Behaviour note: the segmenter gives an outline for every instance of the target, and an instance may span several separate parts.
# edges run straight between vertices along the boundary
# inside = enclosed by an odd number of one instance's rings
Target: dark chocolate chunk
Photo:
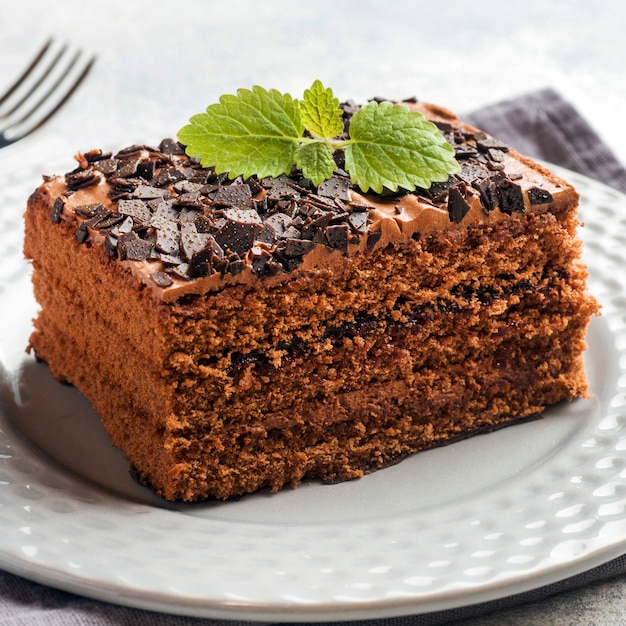
[[[248,185],[250,189],[252,196],[256,196],[257,195],[263,191],[263,187],[260,185],[259,181],[255,178],[249,178],[247,182]]]
[[[149,201],[148,206],[150,207],[154,207],[149,222],[150,225],[158,227],[162,220],[169,221],[176,220],[179,215],[178,211],[174,209],[170,200],[164,200],[153,203]]]
[[[152,214],[146,203],[138,199],[132,199],[130,200],[120,200],[118,204],[118,212],[124,215],[129,215],[136,219],[139,223],[148,224],[150,221]]]
[[[374,248],[376,244],[382,237],[382,231],[376,232],[369,232],[367,236],[366,248],[370,250]]]
[[[491,179],[485,179],[474,184],[474,187],[479,191],[480,195],[481,203],[486,214],[489,214],[491,211],[500,206],[500,198],[498,194],[498,190],[495,182]]]
[[[188,191],[180,194],[174,201],[174,205],[179,206],[201,206],[201,203],[199,203],[200,193],[198,189],[193,191]]]
[[[103,160],[98,161],[93,164],[93,168],[101,172],[106,176],[110,175],[117,171],[118,163],[116,159],[112,158],[108,158]]]
[[[166,288],[172,285],[174,281],[169,275],[163,272],[154,272],[150,275],[152,279],[157,286],[162,288]]]
[[[76,170],[65,175],[66,186],[72,191],[76,191],[80,189],[95,185],[100,182],[100,175],[92,168],[82,170]]]
[[[266,265],[272,259],[272,255],[268,250],[263,247],[258,246],[254,246],[251,250],[251,258],[252,270],[255,274],[259,275],[263,273]]]
[[[127,178],[127,179],[115,177],[108,178],[108,180],[112,188],[108,195],[113,200],[118,200],[122,198],[127,199],[132,198],[132,192],[141,184],[146,183],[140,179],[134,178]]]
[[[198,232],[194,224],[190,222],[181,223],[180,235],[181,249],[187,260],[191,260],[194,256],[196,254],[204,249],[210,239],[214,239],[208,234]]]
[[[275,244],[279,237],[278,232],[271,225],[266,222],[261,231],[256,237],[255,242],[259,242],[271,245]]]
[[[241,208],[250,208],[252,205],[252,195],[250,187],[246,184],[231,184],[233,185],[219,187],[213,198],[216,204]]]
[[[319,185],[317,190],[319,195],[323,197],[337,198],[341,200],[349,201],[351,200],[350,187],[350,180],[343,178],[334,177],[323,182]]]
[[[120,163],[118,167],[116,172],[116,176],[120,178],[131,178],[136,176],[139,160],[134,159],[130,159]]]
[[[151,181],[151,185],[159,187],[166,187],[175,183],[185,178],[184,174],[175,168],[173,167],[161,169]]]
[[[75,235],[77,240],[79,244],[86,242],[89,238],[89,233],[88,228],[86,222],[82,222],[75,231]]]
[[[519,185],[507,179],[503,179],[497,183],[498,192],[500,200],[500,210],[505,213],[510,214],[514,212],[524,212],[525,210],[524,197],[522,189]]]
[[[160,199],[169,196],[170,192],[168,190],[148,185],[140,185],[133,190],[132,194],[135,198],[145,200]]]
[[[245,268],[245,263],[242,259],[238,259],[229,263],[228,269],[229,273],[233,275],[233,276],[238,274],[242,272]]]
[[[345,252],[348,248],[349,228],[347,224],[330,225],[325,229],[325,233],[330,246],[341,251]]]
[[[160,254],[160,259],[164,265],[178,265],[184,263],[183,259],[179,256],[174,256],[163,253]]]
[[[368,220],[368,213],[360,211],[354,211],[348,216],[348,221],[353,230],[354,230],[358,233],[363,233],[366,231]]]
[[[455,128],[448,122],[436,120],[434,123],[442,132],[448,132],[453,130]]]
[[[462,144],[460,145],[455,145],[455,157],[458,159],[467,159],[476,156],[478,153],[476,146],[469,144]]]
[[[308,240],[300,239],[294,239],[290,238],[285,241],[285,245],[284,252],[286,256],[291,257],[302,256],[306,254],[312,250],[316,245],[314,242]]]
[[[93,149],[83,154],[83,156],[88,163],[93,163],[99,161],[105,160],[110,158],[112,154],[111,152],[104,153],[101,149]]]
[[[156,162],[154,159],[146,158],[140,160],[137,165],[136,172],[137,176],[146,180],[146,181],[150,181],[154,177],[156,169]]]
[[[78,205],[74,207],[74,212],[78,215],[85,218],[90,219],[98,215],[105,215],[107,212],[103,205],[100,203],[92,203],[94,204],[82,205]]]
[[[538,187],[530,187],[527,192],[530,204],[532,205],[548,203],[553,201],[553,197],[551,193],[545,190]]]
[[[190,278],[189,273],[189,265],[186,263],[182,263],[175,265],[173,265],[167,268],[167,271],[180,277],[188,280]]]
[[[98,216],[89,220],[88,225],[96,228],[99,230],[106,230],[120,224],[124,221],[124,216],[117,212],[107,211],[105,209],[106,213],[103,217]]]
[[[494,162],[500,163],[504,161],[505,157],[504,153],[501,149],[491,148],[487,150],[487,155],[488,159]]]
[[[133,230],[134,222],[131,216],[127,216],[122,222],[115,225],[111,230],[111,235],[118,236],[122,234],[131,232]]]
[[[125,260],[144,261],[150,258],[153,246],[153,244],[148,241],[141,239],[134,231],[129,233],[123,234],[118,238],[118,250],[120,259]]]
[[[224,261],[224,252],[212,235],[203,233],[198,233],[193,223],[181,224],[181,246],[184,254],[189,262],[189,273],[190,277],[206,276],[211,274],[213,270],[225,272],[229,263]]]
[[[159,251],[169,255],[178,255],[180,251],[180,237],[178,223],[175,221],[161,218],[158,223],[153,224],[157,231],[157,235],[155,245]]]
[[[298,195],[297,191],[292,187],[286,184],[280,179],[266,179],[260,182],[263,186],[267,185],[268,191],[267,198],[271,201],[277,201],[283,199],[296,198]]]
[[[111,258],[117,258],[117,239],[111,235],[107,235],[104,241],[104,249],[107,256]]]
[[[451,177],[447,181],[443,182],[433,182],[430,187],[428,191],[431,198],[435,198],[443,194],[452,186],[457,182]]]
[[[347,222],[349,216],[349,212],[336,212],[331,214],[332,216],[332,220],[331,218],[330,224],[338,224]]]
[[[184,146],[177,141],[171,138],[163,139],[159,145],[159,150],[165,154],[180,155],[184,155]]]
[[[263,230],[263,221],[257,212],[253,209],[247,209],[231,208],[224,211],[224,220],[220,228],[216,234],[216,239],[223,248],[239,254],[243,254],[251,248],[257,236]]]
[[[116,153],[115,158],[122,160],[137,158],[144,150],[146,146],[134,144],[120,150]]]
[[[173,186],[174,190],[181,194],[196,192],[202,193],[205,185],[187,180],[187,179],[176,182]]]
[[[314,234],[311,240],[312,242],[317,244],[320,243],[329,246],[329,243],[325,233],[325,229],[318,229]]]
[[[214,228],[214,222],[206,215],[198,213],[193,218],[193,222],[196,228],[199,233],[209,233],[213,232]]]
[[[62,221],[61,218],[65,204],[65,200],[61,197],[58,197],[55,201],[53,205],[52,210],[50,214],[50,220],[54,223],[58,224]]]
[[[449,220],[458,224],[461,222],[469,210],[470,206],[465,197],[465,188],[463,183],[462,183],[449,189],[448,198],[448,206]]]
[[[82,207],[84,210],[84,216],[89,218],[87,222],[87,226],[95,228],[103,220],[108,216],[110,212],[101,204],[96,204],[92,205],[88,205],[88,207]],[[115,213],[118,215],[120,213]]]
[[[507,152],[509,148],[506,144],[499,140],[493,137],[482,134],[483,136],[477,135],[476,144],[478,148],[482,151],[486,152],[493,148]]]
[[[316,233],[330,225],[334,217],[334,213],[331,211],[324,211],[317,209],[311,216],[312,219],[304,224],[301,229],[301,234],[304,239],[313,239]]]

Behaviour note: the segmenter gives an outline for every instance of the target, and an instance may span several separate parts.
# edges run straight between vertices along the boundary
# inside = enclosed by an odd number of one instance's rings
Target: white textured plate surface
[[[581,191],[586,261],[590,269],[590,288],[603,304],[603,316],[592,321],[586,360],[593,398],[549,410],[544,420],[524,424],[414,456],[400,464],[357,481],[331,486],[312,483],[276,494],[260,493],[234,502],[176,506],[157,499],[130,479],[123,457],[113,449],[86,401],[73,389],[54,382],[46,368],[24,353],[35,308],[26,264],[21,260],[22,214],[26,197],[39,181],[41,172],[55,173],[43,156],[27,161],[15,151],[0,158],[0,276],[0,567],[44,584],[113,602],[181,614],[258,620],[297,621],[357,619],[428,612],[497,598],[561,580],[626,552],[626,196],[578,175],[562,171]],[[55,171],[68,170],[66,160]]]

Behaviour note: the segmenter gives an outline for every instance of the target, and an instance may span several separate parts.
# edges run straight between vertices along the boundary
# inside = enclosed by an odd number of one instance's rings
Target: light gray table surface
[[[111,0],[105,2],[21,0],[3,7],[0,19],[0,90],[46,37],[54,35],[99,56],[90,79],[58,115],[29,141],[34,150],[41,144],[69,154],[99,146],[121,146],[174,134],[192,114],[201,111],[221,94],[258,84],[299,95],[317,77],[333,88],[338,97],[363,101],[375,95],[395,99],[411,96],[438,103],[460,113],[543,87],[554,87],[582,113],[622,162],[626,162],[626,125],[623,120],[626,96],[626,5],[620,0],[595,1],[531,0],[506,2],[499,0],[429,2],[382,0],[250,0],[162,2]],[[626,624],[626,577],[620,577],[465,623],[470,624]]]

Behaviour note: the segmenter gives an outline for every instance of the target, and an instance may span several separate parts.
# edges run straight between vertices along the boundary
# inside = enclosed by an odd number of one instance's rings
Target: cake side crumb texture
[[[73,384],[89,399],[115,444],[123,451],[138,478],[167,500],[227,499],[264,488],[276,490],[314,477],[330,483],[355,478],[397,462],[413,453],[541,415],[545,407],[588,395],[583,359],[587,326],[600,307],[586,292],[587,271],[580,261],[578,196],[570,185],[508,147],[433,105],[411,105],[421,109],[455,147],[462,172],[428,190],[382,196],[362,195],[339,168],[336,177],[316,189],[296,173],[276,179],[229,181],[185,156],[180,145],[166,139],[159,147],[133,146],[114,155],[95,150],[78,157],[78,167],[67,175],[47,178],[28,200],[24,254],[32,260],[35,297],[41,306],[29,345],[57,379]]]

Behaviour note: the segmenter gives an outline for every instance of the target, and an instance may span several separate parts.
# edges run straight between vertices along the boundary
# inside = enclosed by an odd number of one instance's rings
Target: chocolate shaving
[[[140,261],[144,261],[150,258],[151,252],[153,247],[151,243],[142,239],[134,232],[130,232],[119,237],[117,246],[120,259],[125,260]]]
[[[118,209],[119,213],[133,217],[140,223],[145,223],[149,222],[152,214],[146,203],[138,199],[132,199],[128,200],[120,200],[118,204]]]
[[[333,178],[323,182],[319,185],[317,190],[319,195],[323,197],[336,198],[346,201],[351,201],[351,195],[350,191],[351,187],[349,179],[333,177]]]
[[[79,167],[65,176],[69,195],[81,188],[98,184],[104,177],[109,185],[110,210],[99,204],[77,206],[73,209],[80,222],[76,231],[77,239],[84,243],[95,228],[103,234],[106,255],[126,260],[155,261],[156,269],[152,274],[155,284],[163,287],[176,276],[187,280],[216,273],[236,275],[248,267],[258,276],[293,271],[318,244],[345,254],[350,244],[359,245],[365,236],[367,249],[373,248],[381,238],[381,232],[368,232],[371,204],[352,201],[353,186],[338,154],[334,176],[316,188],[296,170],[276,178],[229,180],[226,173],[217,175],[213,168],[202,168],[199,162],[186,156],[182,144],[172,139],[164,139],[157,148],[144,145],[129,146],[113,155],[96,150],[77,156]],[[429,189],[416,188],[415,192],[427,203],[447,210],[452,223],[461,224],[470,208],[468,197],[475,188],[486,215],[498,208],[507,213],[524,211],[525,196],[531,204],[550,202],[551,196],[544,189],[532,188],[525,192],[503,172],[508,146],[482,132],[459,129],[446,121],[438,124],[441,132],[454,148],[462,170],[443,182],[434,183]],[[56,223],[62,221],[65,198],[55,199],[49,219]],[[340,105],[344,113],[344,128],[348,131],[352,114],[360,108],[349,101]],[[385,190],[384,199],[396,203],[398,216],[403,210],[401,200],[406,191],[392,192]]]
[[[527,193],[529,201],[531,205],[549,203],[553,201],[553,197],[551,193],[545,190],[535,186],[528,189]]]
[[[57,224],[61,222],[61,216],[63,212],[65,205],[65,200],[61,197],[57,197],[53,205],[52,210],[50,214],[50,219],[52,222]]]
[[[219,187],[213,198],[215,204],[242,208],[252,208],[252,195],[250,187],[246,184],[235,184],[237,185],[223,186]]]
[[[243,254],[252,247],[256,237],[263,229],[263,221],[257,212],[253,209],[242,209],[232,208],[224,211],[224,219],[221,227],[215,237],[217,241],[223,248],[239,254]]]
[[[458,225],[462,220],[470,209],[470,205],[465,198],[465,187],[462,183],[450,188],[448,199],[448,210],[450,221],[454,222]]]
[[[85,170],[79,169],[65,175],[66,184],[69,190],[74,191],[98,184],[100,180],[99,174],[94,169],[90,168]]]
[[[157,286],[162,288],[166,288],[172,285],[174,281],[169,275],[163,272],[154,272],[150,275],[152,279]]]
[[[330,246],[343,252],[347,251],[348,247],[349,228],[347,224],[331,225],[324,230]]]
[[[500,210],[505,213],[510,214],[514,212],[524,212],[525,210],[524,198],[522,188],[517,184],[507,179],[503,179],[497,183],[498,193],[500,200]]]
[[[86,222],[82,222],[75,230],[75,235],[77,240],[79,244],[85,243],[89,238],[89,233],[88,228]]]

